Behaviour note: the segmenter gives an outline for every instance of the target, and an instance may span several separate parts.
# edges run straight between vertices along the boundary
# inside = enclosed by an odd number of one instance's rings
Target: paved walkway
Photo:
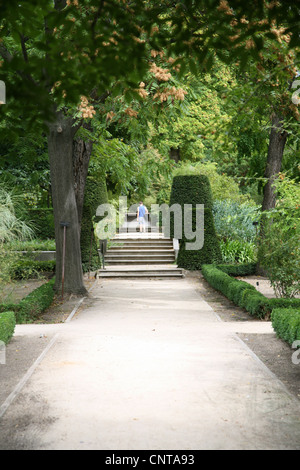
[[[91,291],[92,298],[84,301],[78,311],[74,311],[67,323],[52,325],[21,325],[16,328],[15,338],[7,349],[15,348],[21,339],[43,346],[32,362],[24,366],[20,380],[2,389],[0,408],[0,449],[67,450],[145,450],[300,449],[300,402],[287,391],[282,384],[258,359],[237,336],[237,332],[271,333],[272,329],[269,322],[223,322],[204,300],[188,279],[176,280],[100,280]],[[0,367],[1,383],[5,376],[8,364]]]

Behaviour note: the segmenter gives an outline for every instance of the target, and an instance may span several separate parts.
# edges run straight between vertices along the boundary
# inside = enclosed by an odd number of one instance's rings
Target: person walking
[[[137,210],[137,219],[139,224],[140,230],[140,232],[146,232],[146,220],[145,215],[148,214],[148,210],[146,206],[144,206],[143,202],[140,202],[138,207]]]

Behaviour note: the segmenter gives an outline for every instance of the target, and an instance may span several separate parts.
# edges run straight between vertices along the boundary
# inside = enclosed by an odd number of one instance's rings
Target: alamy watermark
[[[292,348],[297,350],[292,354],[292,363],[296,365],[299,365],[300,363],[300,340],[297,340],[292,343]]]
[[[300,104],[300,96],[299,98],[300,92],[300,80],[298,79],[296,80],[294,80],[291,86],[292,89],[296,89],[297,90],[293,92],[292,96],[292,100],[293,104],[298,105]]]
[[[0,341],[0,365],[5,365],[6,363],[6,347],[4,342],[2,341]]]
[[[0,104],[6,104],[6,86],[4,81],[0,80]]]
[[[161,220],[164,236],[170,238],[172,232],[172,238],[186,240],[186,250],[198,250],[202,248],[204,244],[204,204],[198,204],[194,206],[191,204],[184,204],[183,208],[180,204],[174,204],[170,206],[167,204],[152,204],[149,215],[148,228],[148,232],[156,231],[158,221]],[[96,215],[102,217],[102,220],[96,224],[95,233],[99,239],[106,239],[113,238],[117,230],[117,221],[120,228],[126,221],[126,213],[136,213],[137,205],[132,205],[127,211],[127,197],[122,195],[119,199],[119,206],[118,210],[111,203],[102,204],[97,208]]]

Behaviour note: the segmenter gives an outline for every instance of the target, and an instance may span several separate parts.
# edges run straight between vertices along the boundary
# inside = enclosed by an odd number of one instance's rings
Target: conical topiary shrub
[[[218,239],[215,231],[214,222],[212,211],[212,204],[213,202],[210,184],[208,177],[204,175],[179,175],[174,177],[172,185],[170,200],[170,207],[174,204],[179,204],[184,214],[184,204],[192,204],[192,228],[195,232],[196,224],[196,204],[204,204],[204,244],[202,248],[198,250],[190,250],[186,249],[186,244],[194,241],[192,240],[186,240],[184,228],[182,226],[182,238],[180,241],[180,246],[177,261],[178,266],[186,269],[193,270],[201,269],[202,264],[209,264],[222,262],[221,252]],[[170,229],[170,237],[174,237],[173,215],[171,211],[170,218],[171,222]]]

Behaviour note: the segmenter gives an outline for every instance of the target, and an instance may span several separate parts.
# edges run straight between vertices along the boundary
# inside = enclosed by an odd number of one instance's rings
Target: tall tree
[[[13,0],[1,3],[1,31],[0,54],[2,58],[1,76],[7,84],[9,119],[17,124],[21,116],[32,129],[38,117],[44,122],[47,133],[53,198],[57,251],[56,287],[59,288],[61,282],[63,222],[69,222],[65,277],[65,292],[85,293],[82,275],[79,236],[79,222],[74,185],[73,143],[77,131],[82,125],[82,118],[91,119],[94,109],[89,99],[94,92],[100,98],[113,84],[124,83],[130,91],[141,81],[148,66],[147,55],[149,48],[158,51],[163,47],[168,55],[176,58],[177,64],[182,63],[182,73],[185,62],[193,71],[198,63],[209,68],[213,61],[215,51],[222,60],[228,60],[228,56],[241,57],[244,64],[249,57],[258,57],[258,52],[263,46],[263,33],[270,33],[274,20],[281,21],[285,19],[288,32],[292,34],[298,13],[292,1],[288,1],[288,15],[286,15],[286,3],[258,2],[253,6],[233,0],[229,4],[224,0],[213,0],[209,3],[192,0],[173,2],[133,1],[129,3],[119,0],[104,2],[97,0],[35,0],[23,2]],[[241,34],[235,48],[228,55],[227,46],[233,18],[238,21]],[[256,48],[245,49],[243,39],[255,36]],[[81,110],[81,117],[76,116],[75,110],[82,98],[88,101],[83,103],[86,113]],[[242,21],[245,15],[256,20],[250,27]],[[289,45],[294,47],[295,34]],[[260,37],[254,35],[259,31]]]

